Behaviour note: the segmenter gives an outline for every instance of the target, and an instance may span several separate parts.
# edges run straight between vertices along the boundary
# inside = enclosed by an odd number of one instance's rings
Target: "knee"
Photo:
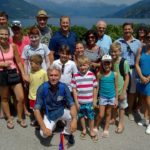
[[[104,116],[104,114],[100,113],[98,114],[98,118],[102,119]]]
[[[6,96],[2,97],[1,96],[1,101],[4,102],[8,102],[8,97]]]
[[[17,97],[17,102],[22,103],[24,102],[24,96],[21,95]]]

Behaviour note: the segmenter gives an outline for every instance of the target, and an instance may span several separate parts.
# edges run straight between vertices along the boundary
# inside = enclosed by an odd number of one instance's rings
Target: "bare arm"
[[[115,106],[119,105],[118,104],[118,75],[115,71],[115,90],[116,94],[115,101]]]
[[[135,64],[136,70],[143,84],[144,83],[145,84],[149,82],[149,78],[144,76],[143,75],[141,71],[141,69],[139,65],[140,58],[141,56],[142,48],[139,48],[136,56],[136,60]]]
[[[74,100],[75,100],[75,104],[78,111],[80,109],[80,105],[77,98],[77,92],[76,88],[74,88],[72,89]]]
[[[50,64],[52,64],[54,60],[54,51],[51,50],[49,56]]]

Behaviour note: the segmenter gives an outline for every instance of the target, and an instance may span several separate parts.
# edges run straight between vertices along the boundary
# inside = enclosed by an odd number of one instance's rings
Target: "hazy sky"
[[[141,0],[46,0],[48,1],[52,1],[56,3],[62,3],[68,1],[80,1],[91,2],[95,2],[93,1],[98,2],[104,2],[110,4],[116,4],[120,5],[121,4],[125,4],[129,5],[139,1]]]

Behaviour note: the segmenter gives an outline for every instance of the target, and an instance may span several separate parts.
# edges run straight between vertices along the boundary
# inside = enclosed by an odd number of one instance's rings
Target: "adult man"
[[[65,45],[64,44],[69,46],[71,55],[73,58],[75,48],[75,44],[77,40],[77,37],[75,33],[71,31],[70,30],[70,20],[69,16],[62,16],[60,19],[60,30],[57,32],[55,34],[52,38],[49,45],[49,49],[50,49],[53,55],[52,56],[51,61],[52,63],[54,59],[55,60],[59,58],[59,56],[58,52],[61,45]]]
[[[52,32],[51,28],[47,26],[47,22],[49,17],[48,16],[45,10],[39,10],[37,15],[36,18],[38,25],[37,26],[39,29],[41,33],[41,43],[43,43],[47,45],[48,47],[51,38],[52,36]]]
[[[100,20],[100,21],[97,22],[96,27],[97,28],[98,36],[99,37],[97,43],[97,44],[105,54],[108,54],[109,53],[110,45],[112,44],[112,40],[110,36],[106,35],[105,33],[107,26],[106,22]]]
[[[135,64],[135,57],[138,50],[141,46],[141,42],[133,37],[133,24],[131,23],[124,23],[123,26],[123,37],[118,39],[118,40],[115,41],[118,42],[121,44],[122,57],[126,59],[128,62],[130,66],[130,84],[129,84],[130,86],[128,90],[128,105],[129,103],[128,111],[128,115],[129,119],[133,121],[134,119],[133,115],[132,114],[132,110],[134,102],[136,98],[136,81]]]
[[[7,16],[6,12],[2,11],[1,13],[0,11],[0,26],[8,26],[8,14]],[[13,33],[10,27],[8,27],[10,36],[13,36]]]
[[[41,128],[40,133],[43,138],[45,138],[52,135],[52,132],[58,120],[64,120],[66,121],[66,125],[63,132],[68,139],[68,143],[73,144],[74,144],[74,139],[72,133],[76,130],[77,124],[77,113],[75,105],[72,98],[68,87],[63,83],[59,82],[59,80],[61,76],[61,69],[58,67],[54,65],[53,65],[49,67],[48,71],[48,75],[49,81],[42,84],[39,88],[37,92],[37,98],[35,106],[35,112],[34,110],[35,116]],[[43,107],[45,108],[46,112],[46,113],[43,120],[40,111]],[[65,108],[67,104],[70,108],[70,112],[67,108],[66,110]]]

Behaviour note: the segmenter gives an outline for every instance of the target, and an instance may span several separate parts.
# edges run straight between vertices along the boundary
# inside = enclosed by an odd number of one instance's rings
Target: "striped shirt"
[[[96,86],[97,88],[97,82],[95,76],[91,71],[86,71],[88,72],[84,75],[81,75],[79,72],[73,75],[73,80],[72,78],[71,84],[72,88],[76,88],[77,92],[77,95],[78,101],[80,104],[84,104],[93,102],[93,90]]]

